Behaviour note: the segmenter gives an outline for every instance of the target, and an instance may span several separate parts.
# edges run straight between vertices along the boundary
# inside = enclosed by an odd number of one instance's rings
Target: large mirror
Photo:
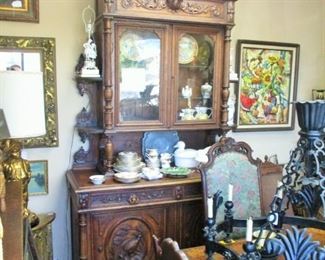
[[[24,147],[28,148],[33,147],[49,147],[58,146],[58,136],[57,113],[56,79],[55,60],[55,38],[50,38],[22,37],[0,36],[0,71],[9,70],[19,70],[37,72],[43,72],[44,106],[39,109],[44,109],[46,134],[38,137],[26,138],[20,139]],[[17,108],[17,112],[23,110],[23,108]],[[32,120],[33,115],[26,115]]]

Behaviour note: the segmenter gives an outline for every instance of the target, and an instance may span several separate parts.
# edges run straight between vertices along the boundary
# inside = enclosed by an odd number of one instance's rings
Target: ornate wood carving
[[[204,225],[202,217],[202,212],[204,212],[201,202],[196,202],[198,203],[188,203],[185,208],[184,206],[182,209],[182,222],[187,228],[182,234],[182,240],[181,238],[182,246],[183,247],[189,247],[194,244],[196,243],[201,244],[203,244],[202,229]]]
[[[147,201],[160,200],[164,198],[173,198],[173,190],[170,188],[161,189],[163,188],[156,188],[158,189],[148,190],[149,191],[141,190],[135,191],[131,194],[127,192],[122,192],[96,195],[92,196],[91,203],[92,207],[98,207],[103,205],[130,204],[132,205],[147,202]]]
[[[138,217],[133,216],[129,217],[125,217],[120,221],[111,227],[107,233],[108,235],[105,240],[105,251],[106,259],[155,259],[155,255],[152,234],[158,232],[159,228],[158,222],[151,218],[150,214],[144,214]]]
[[[83,193],[85,194],[80,194],[79,197],[79,206],[81,209],[85,209],[88,208],[89,198],[89,194],[87,193]]]
[[[111,25],[112,27],[111,20],[109,19],[104,19],[103,24],[104,28],[103,29],[104,38],[103,47],[103,55],[107,58],[103,59],[104,63],[104,68],[106,72],[104,76],[104,94],[103,92],[104,106],[103,111],[104,115],[103,117],[104,123],[103,121],[104,128],[108,130],[113,128],[113,109],[112,102],[114,93],[113,92],[112,80],[113,76],[110,71],[110,70],[105,68],[109,68],[112,66],[111,61],[112,55],[110,49],[111,51],[112,41],[112,30]]]
[[[80,95],[82,96],[87,95],[89,99],[89,105],[90,109],[88,112],[85,106],[77,116],[77,121],[76,126],[79,127],[95,127],[97,124],[97,118],[96,113],[97,115],[96,104],[97,100],[96,93],[96,82],[88,82],[88,81],[78,77],[77,82],[77,87]]]
[[[80,259],[87,259],[88,251],[88,249],[89,248],[81,246],[84,245],[86,242],[87,244],[87,221],[86,216],[85,214],[81,214],[79,220],[80,238]]]
[[[78,129],[80,130],[78,131],[82,141],[85,143],[88,139],[89,147],[89,149],[85,151],[84,147],[80,147],[80,148],[73,156],[73,167],[82,167],[88,165],[96,165],[97,161],[96,160],[98,154],[97,143],[98,143],[97,138],[93,135],[89,135],[86,131],[82,131],[82,129]]]
[[[215,4],[201,3],[203,2],[198,3],[194,1],[172,0],[122,0],[121,4],[123,8],[127,9],[136,7],[151,10],[155,10],[157,11],[166,9],[166,11],[175,12],[175,11],[193,15],[204,14],[210,14],[213,16],[220,16],[222,10],[221,6]]]

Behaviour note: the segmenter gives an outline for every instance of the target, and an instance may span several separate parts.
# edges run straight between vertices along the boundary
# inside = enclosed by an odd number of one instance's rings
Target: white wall
[[[235,26],[232,32],[232,46],[233,56],[235,56],[236,44],[236,39],[243,39],[295,43],[300,45],[300,52],[299,71],[297,89],[297,100],[311,100],[311,90],[315,88],[325,88],[325,1],[318,0],[240,0],[236,3]],[[288,159],[290,150],[294,148],[298,139],[298,132],[297,119],[295,130],[291,131],[283,131],[279,132],[275,131],[243,133],[236,132],[231,134],[235,139],[248,142],[252,147],[256,156],[262,158],[266,155],[278,154],[279,163],[285,163]]]
[[[77,138],[73,138],[75,117],[87,101],[80,97],[73,80],[74,72],[74,67],[82,50],[82,44],[86,38],[81,17],[81,12],[88,4],[93,5],[94,0],[40,0],[40,24],[0,21],[0,35],[16,36],[56,37],[56,45],[57,91],[58,97],[59,140],[60,144],[57,148],[26,149],[27,158],[31,160],[49,160],[49,194],[44,196],[35,196],[30,198],[29,207],[36,212],[54,212],[58,215],[53,225],[54,258],[58,260],[68,260],[70,253],[70,242],[67,237],[69,232],[67,224],[68,214],[67,192],[65,174],[66,170],[70,168],[72,153],[78,149],[81,144]],[[325,76],[325,1],[321,0],[239,0],[236,5],[235,27],[232,34],[232,43],[234,52],[237,39],[262,40],[297,43],[301,45],[300,53],[298,89],[298,99],[310,99],[312,88],[324,88]],[[281,162],[286,162],[291,148],[295,146],[298,137],[297,129],[293,131],[271,132],[231,133],[238,140],[246,141],[252,146],[255,155],[263,158],[264,155],[277,154]]]

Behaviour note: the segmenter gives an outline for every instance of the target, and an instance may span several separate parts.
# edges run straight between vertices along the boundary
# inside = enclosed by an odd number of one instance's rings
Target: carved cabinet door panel
[[[168,217],[170,211],[168,207],[156,207],[152,208],[123,210],[112,210],[108,212],[94,213],[91,216],[92,228],[92,237],[91,241],[92,245],[93,259],[101,260],[104,259],[115,260],[119,259],[132,260],[140,259],[149,260],[156,259],[154,243],[152,236],[154,234],[160,237],[166,237],[166,224]]]
[[[202,228],[204,227],[204,216],[203,211],[204,213],[203,205],[201,200],[198,201],[193,201],[181,204],[180,209],[179,207],[180,213],[180,221],[182,224],[183,228],[179,229],[180,235],[179,242],[181,248],[186,248],[204,244]]]

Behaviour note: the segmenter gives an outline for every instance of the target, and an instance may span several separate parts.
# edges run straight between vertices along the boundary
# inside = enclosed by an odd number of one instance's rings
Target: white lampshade
[[[43,77],[42,72],[9,71],[0,71],[0,109],[3,109],[9,130],[10,138],[21,138],[42,136],[46,133],[45,118],[44,96]]]

